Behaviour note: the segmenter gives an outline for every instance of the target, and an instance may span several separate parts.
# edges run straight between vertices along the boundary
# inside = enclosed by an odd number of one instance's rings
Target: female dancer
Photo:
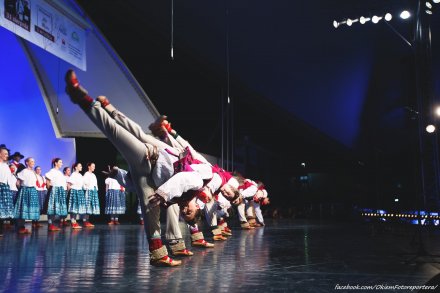
[[[40,166],[36,166],[34,169],[37,180],[36,181],[36,187],[38,194],[39,197],[40,215],[43,213],[44,201],[45,203],[47,193],[46,182],[45,178],[41,175],[42,171]],[[32,227],[34,228],[38,228],[43,226],[39,223],[39,220],[35,220],[33,221],[32,222]]]
[[[105,200],[106,198],[105,209],[105,214],[110,215],[110,220],[109,225],[119,225],[118,216],[120,214],[124,214],[126,210],[125,199],[125,189],[114,179],[110,177],[105,179],[106,189],[106,195]]]
[[[35,160],[30,157],[25,160],[26,168],[17,174],[17,177],[20,182],[20,187],[15,205],[14,212],[14,217],[17,221],[18,233],[21,234],[27,234],[31,233],[30,230],[25,227],[25,220],[31,220],[35,221],[39,219],[40,215],[40,210],[38,194],[36,187],[37,178],[35,173],[33,169],[35,165]]]
[[[69,190],[69,197],[68,212],[70,213],[71,221],[71,225],[72,229],[83,229],[76,221],[77,215],[86,215],[86,201],[85,194],[83,188],[84,183],[83,176],[80,172],[82,171],[82,164],[77,162],[72,167],[73,172],[68,180]]]
[[[93,228],[94,226],[89,220],[90,215],[100,215],[100,208],[98,194],[98,187],[96,175],[93,173],[95,169],[95,164],[90,161],[87,165],[88,171],[83,175],[86,203],[86,214],[84,220],[83,218],[84,223],[84,227]]]
[[[55,219],[58,217],[67,217],[66,192],[65,188],[66,184],[65,176],[60,170],[63,164],[62,160],[60,158],[56,158],[52,160],[52,169],[45,174],[48,189],[47,204],[48,226],[48,232],[57,231],[61,228],[54,226]]]
[[[13,214],[13,204],[12,195],[8,183],[11,174],[10,170],[8,166],[8,159],[9,151],[3,143],[0,147],[0,237],[3,236],[3,223],[5,219],[12,218]]]

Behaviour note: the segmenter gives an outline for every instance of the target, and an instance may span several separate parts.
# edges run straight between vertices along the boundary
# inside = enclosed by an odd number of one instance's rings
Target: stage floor
[[[293,220],[268,220],[266,227],[248,231],[233,227],[233,236],[223,242],[216,242],[213,249],[193,248],[195,256],[184,258],[182,267],[166,268],[151,267],[149,263],[148,246],[142,226],[125,224],[118,226],[97,225],[94,229],[72,231],[69,227],[60,232],[48,234],[46,225],[33,234],[26,236],[7,231],[0,241],[0,292],[229,292],[342,292],[346,290],[335,290],[336,286],[352,286],[387,285],[412,286],[423,285],[440,272],[439,257],[421,257],[407,263],[412,257],[404,254],[414,251],[416,247],[411,245],[411,233],[388,231],[373,234],[370,225],[358,223]],[[440,232],[424,232],[424,243],[430,253],[440,254]],[[406,290],[379,290],[385,292],[411,292]],[[184,229],[188,247],[189,239],[186,229]]]

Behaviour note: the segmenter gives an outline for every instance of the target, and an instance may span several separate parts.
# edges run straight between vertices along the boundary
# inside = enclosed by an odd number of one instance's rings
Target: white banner
[[[62,12],[58,10],[43,0],[0,0],[0,25],[21,37],[31,42],[73,65],[85,71],[86,69],[86,45],[85,41],[86,35],[85,29],[78,25],[74,22]]]

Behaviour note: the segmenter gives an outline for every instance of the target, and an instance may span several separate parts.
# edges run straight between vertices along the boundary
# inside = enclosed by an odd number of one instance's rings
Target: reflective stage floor
[[[141,225],[123,225],[117,226],[98,225],[93,229],[72,231],[69,227],[60,232],[48,234],[46,225],[33,234],[26,236],[7,231],[0,241],[0,292],[229,292],[347,292],[343,290],[335,290],[336,286],[396,285],[405,286],[423,285],[440,273],[440,264],[435,262],[440,259],[435,257],[419,257],[413,262],[407,253],[413,252],[416,247],[411,245],[413,227],[407,228],[406,232],[388,230],[372,232],[371,225],[359,223],[307,221],[303,220],[269,220],[266,227],[248,231],[232,226],[233,236],[223,242],[216,242],[213,249],[193,248],[195,256],[184,258],[182,267],[160,268],[150,266],[147,242]],[[436,231],[425,231],[423,235],[425,245],[430,252],[440,254],[440,233]],[[411,292],[406,290],[379,290],[383,292]],[[189,247],[189,234],[184,234]]]

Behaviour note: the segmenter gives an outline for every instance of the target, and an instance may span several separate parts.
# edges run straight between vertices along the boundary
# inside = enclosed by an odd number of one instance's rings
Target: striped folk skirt
[[[93,189],[89,189],[85,191],[86,205],[86,214],[92,215],[90,214],[99,215],[100,213],[100,207],[98,195],[98,191],[95,186],[95,188]]]
[[[55,187],[51,187],[48,193],[47,198],[48,198],[47,203],[47,215],[49,215],[67,216],[67,215],[66,192],[64,188],[59,186]]]
[[[14,209],[14,218],[18,219],[33,220],[39,220],[40,214],[40,204],[39,199],[38,192],[35,187],[26,187],[22,186],[19,191],[17,198]]]
[[[125,194],[126,193],[119,190],[113,189],[108,189],[106,193],[106,199],[105,214],[112,215],[120,214],[124,214],[126,210]]]
[[[86,199],[84,190],[71,189],[69,192],[69,201],[68,212],[72,214],[78,214],[83,215],[81,214],[86,214]]]
[[[0,219],[5,219],[14,217],[13,216],[13,201],[12,194],[10,190],[9,185],[2,183],[0,183]]]

